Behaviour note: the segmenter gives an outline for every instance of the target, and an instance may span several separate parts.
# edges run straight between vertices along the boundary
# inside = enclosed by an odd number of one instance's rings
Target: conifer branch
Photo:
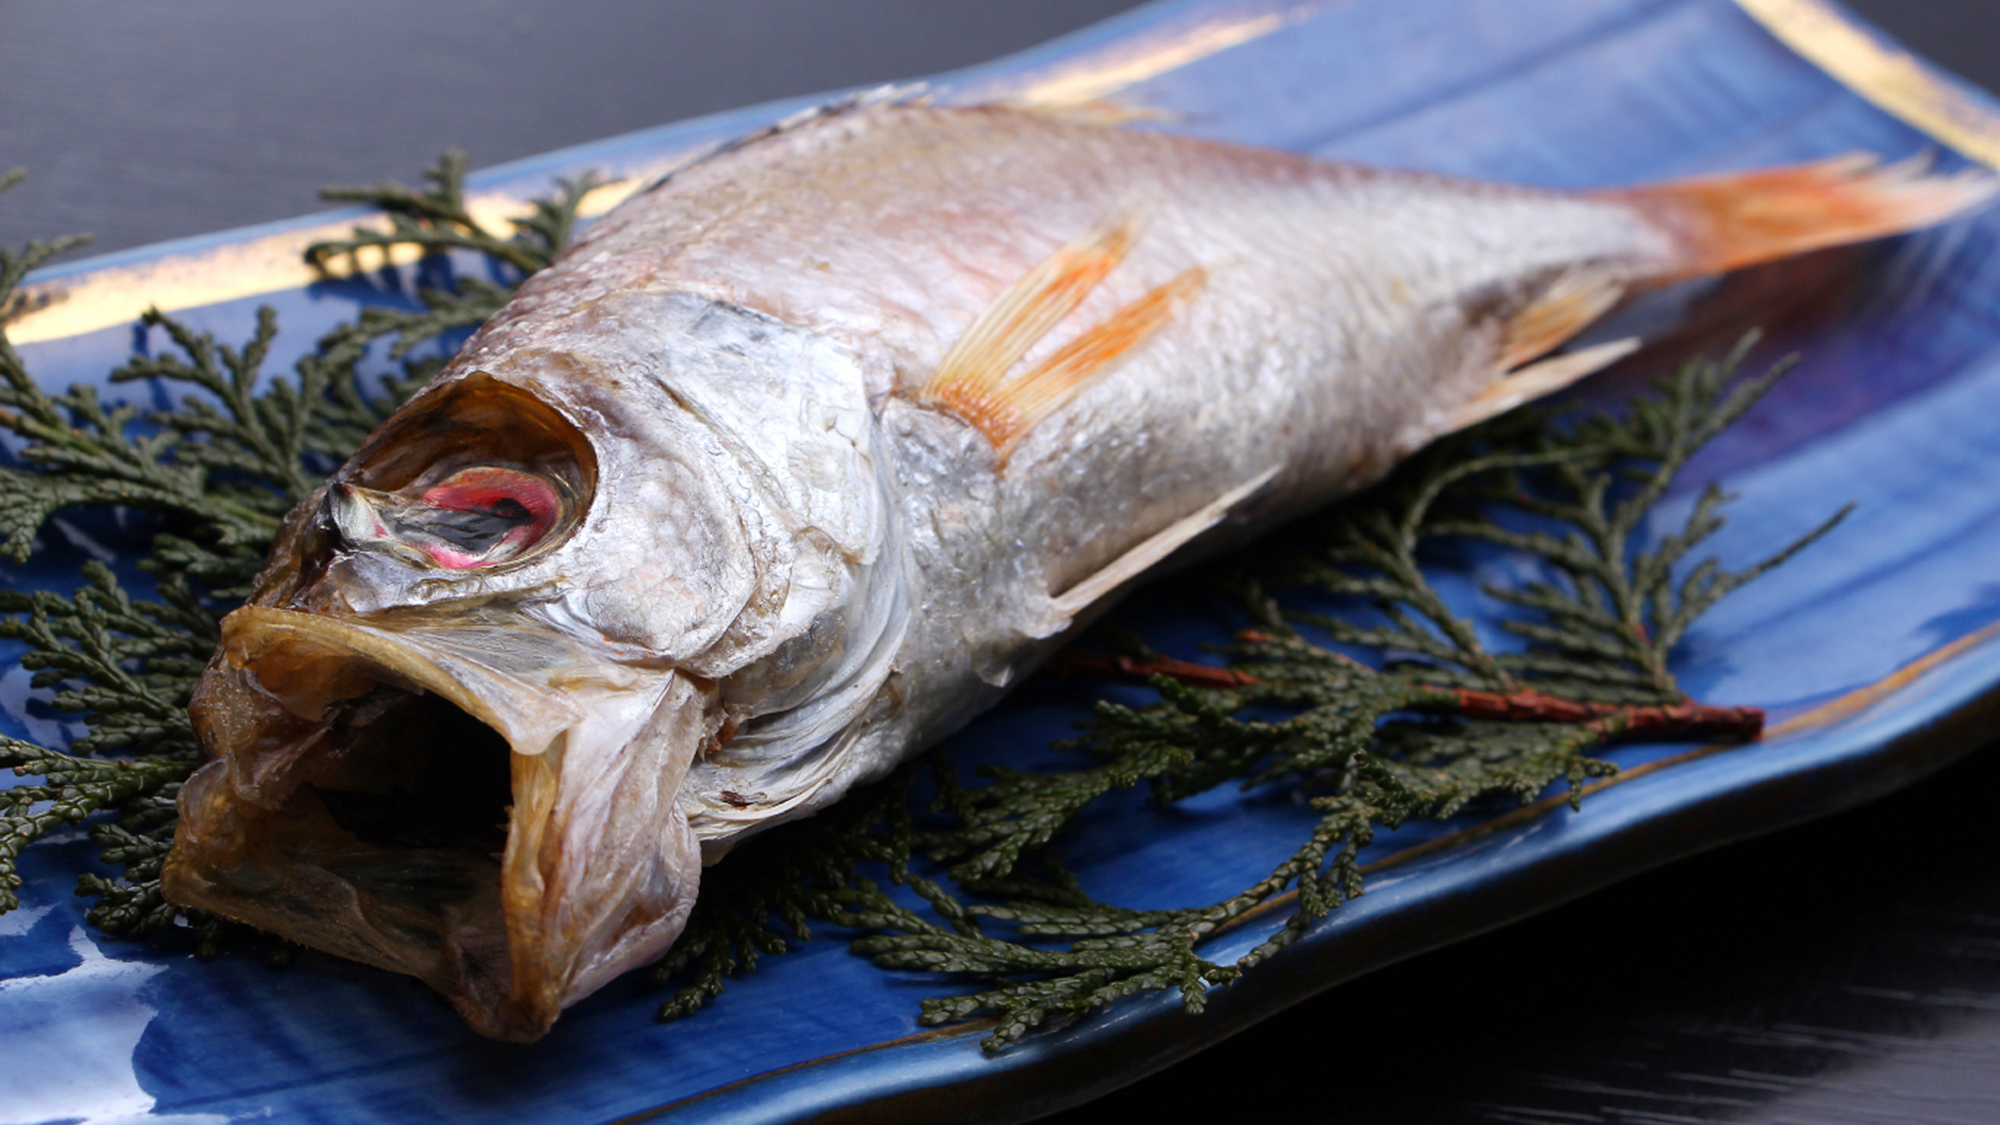
[[[17,467],[0,468],[0,552],[25,560],[56,513],[72,509],[135,508],[159,520],[141,567],[153,581],[150,596],[134,596],[103,563],[89,562],[74,593],[0,591],[0,635],[28,646],[22,661],[55,710],[80,717],[88,730],[64,752],[18,740],[0,741],[0,765],[40,780],[0,791],[0,911],[17,905],[19,851],[59,827],[88,820],[104,861],[123,870],[120,879],[85,873],[77,890],[95,900],[89,918],[112,935],[135,937],[186,926],[205,956],[250,933],[247,928],[172,906],[159,895],[159,866],[172,842],[177,787],[195,766],[197,749],[185,706],[219,636],[219,617],[262,567],[282,518],[316,489],[324,469],[345,459],[432,372],[434,362],[405,363],[402,372],[372,379],[365,368],[373,342],[392,336],[391,358],[399,359],[444,332],[476,325],[505,303],[513,287],[473,278],[449,290],[424,290],[421,310],[372,308],[326,335],[288,376],[264,370],[279,329],[272,309],[260,309],[249,339],[229,345],[153,309],[140,322],[164,347],[133,358],[109,375],[113,385],[144,383],[181,392],[174,407],[151,411],[104,399],[88,385],[50,394],[35,381],[0,325],[0,426],[18,438]],[[400,226],[366,244],[384,250],[407,245],[423,253],[458,245],[486,252],[520,271],[533,271],[559,252],[593,177],[564,183],[557,197],[538,201],[511,238],[501,239],[465,217],[461,158],[447,157],[433,174],[430,192],[384,192]],[[18,286],[31,269],[82,240],[68,238],[0,252],[0,310],[14,309]],[[265,942],[272,956],[286,956],[288,944]],[[0,177],[0,192],[19,177]]]
[[[322,268],[343,257],[359,266],[363,251],[374,250],[386,255],[395,249],[413,248],[423,254],[467,250],[512,267],[523,278],[545,267],[571,238],[582,199],[604,183],[592,173],[560,181],[557,196],[534,200],[529,214],[511,221],[515,232],[505,237],[482,224],[472,213],[465,196],[464,179],[470,158],[461,150],[451,150],[422,175],[428,186],[417,190],[392,182],[370,186],[326,188],[320,195],[328,201],[365,203],[381,210],[391,222],[388,232],[357,225],[348,238],[315,243],[306,250],[307,261]]]

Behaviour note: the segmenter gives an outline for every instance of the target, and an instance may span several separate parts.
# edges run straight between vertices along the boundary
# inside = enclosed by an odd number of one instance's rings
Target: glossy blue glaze
[[[1054,1107],[1161,1064],[1322,986],[1705,846],[1861,800],[1918,776],[1967,745],[1955,722],[1982,715],[2000,681],[2000,647],[1972,647],[1882,702],[1843,721],[1672,767],[1596,795],[1585,805],[1382,874],[1296,948],[1217,996],[1207,1017],[1186,1018],[1172,997],[1141,998],[990,1059],[969,1035],[883,1045],[913,1033],[917,1000],[949,991],[945,981],[880,973],[825,939],[772,962],[690,1022],[660,1027],[636,981],[619,982],[568,1013],[545,1042],[522,1048],[477,1040],[436,997],[414,982],[314,955],[281,972],[241,959],[205,964],[154,949],[99,941],[68,890],[91,856],[80,835],[29,852],[23,909],[0,920],[0,1123],[131,1117],[206,1124],[259,1116],[284,1121],[783,1121],[843,1108],[922,1119],[975,1112],[1000,1119]],[[1804,351],[1802,369],[1694,465],[1687,488],[1713,478],[1743,496],[1712,550],[1732,566],[1755,560],[1853,499],[1856,515],[1809,554],[1725,602],[1688,639],[1676,672],[1704,700],[1769,706],[1780,719],[1865,685],[2000,619],[2000,425],[1999,211],[1939,230],[1693,293],[1697,316],[1736,301],[1775,330],[1759,357]],[[974,98],[1162,31],[1236,13],[1290,13],[1283,29],[1144,81],[1122,97],[1175,112],[1170,128],[1332,157],[1563,187],[1613,184],[1865,150],[1895,158],[1935,146],[1780,46],[1727,0],[1521,0],[1501,6],[1431,0],[1296,7],[1218,1],[1157,4],[1038,50],[942,80],[948,97]],[[1066,842],[1067,853],[1099,896],[1139,906],[1201,902],[1241,885],[1290,851],[1307,817],[1282,800],[1223,792],[1165,811],[1117,800]],[[735,134],[797,106],[792,102],[665,127],[488,170],[474,186],[523,193],[589,167],[616,173]],[[277,306],[284,330],[274,361],[286,362],[363,303],[405,300],[411,277],[397,273],[190,310],[182,318],[229,341],[247,336],[258,303]],[[1086,704],[1077,685],[1039,680],[953,741],[960,760],[1046,761]],[[1227,629],[1227,613],[1186,580],[1169,579],[1125,608],[1126,620],[1181,653]],[[51,384],[97,380],[143,340],[124,327],[22,348],[32,369]],[[0,567],[0,578],[19,587],[66,586],[81,555],[130,543],[130,528],[76,522],[27,567]],[[65,732],[12,665],[0,678],[0,730],[47,739]],[[1498,609],[1476,591],[1515,563],[1472,552],[1440,577],[1466,609],[1490,623]],[[192,252],[256,232],[234,232],[66,266],[51,277]],[[1727,318],[1692,339],[1668,338],[1653,360],[1734,336]],[[1381,856],[1458,826],[1417,825],[1379,839]],[[1269,932],[1271,922],[1217,940],[1217,960],[1241,953]],[[1612,398],[1636,386],[1639,369],[1613,373],[1583,397]],[[1628,746],[1614,756],[1634,766],[1685,748]]]

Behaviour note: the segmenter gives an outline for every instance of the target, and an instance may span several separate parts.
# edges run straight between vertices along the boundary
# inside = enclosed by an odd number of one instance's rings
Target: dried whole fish
[[[1935,223],[1990,199],[1996,181],[1852,159],[1635,189],[1566,194],[1375,170],[1010,110],[875,104],[809,116],[686,168],[607,215],[514,299],[289,522],[249,604],[232,615],[192,708],[210,759],[184,788],[167,895],[431,983],[484,1035],[531,1041],[564,1007],[669,947],[694,900],[702,866],[749,833],[822,807],[983,710],[1118,590],[1173,552],[1236,536],[1369,481],[1429,439],[1561,386],[1629,351],[1629,341],[1545,359],[1635,288]]]

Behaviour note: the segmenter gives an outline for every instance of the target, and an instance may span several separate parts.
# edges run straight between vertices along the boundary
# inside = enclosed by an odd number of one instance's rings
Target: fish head
[[[739,509],[697,423],[671,403],[609,394],[604,373],[562,355],[517,356],[504,377],[468,365],[449,372],[390,419],[316,495],[292,514],[248,604],[231,614],[190,708],[207,760],[181,791],[182,820],[164,878],[168,898],[256,925],[319,948],[420,977],[446,994],[482,1034],[518,1041],[540,1037],[565,1005],[663,952],[679,933],[698,887],[701,850],[678,799],[683,776],[724,725],[721,692],[701,661],[753,603],[759,576]]]

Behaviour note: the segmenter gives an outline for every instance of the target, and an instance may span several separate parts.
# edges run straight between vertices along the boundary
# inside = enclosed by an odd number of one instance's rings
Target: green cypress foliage
[[[122,879],[84,874],[78,891],[95,899],[90,919],[115,936],[145,936],[186,916],[209,952],[231,926],[173,907],[160,898],[159,867],[174,833],[174,794],[196,763],[196,747],[185,704],[218,638],[218,621],[260,570],[283,517],[319,485],[318,467],[340,463],[437,365],[437,359],[409,362],[385,379],[364,375],[370,344],[387,339],[394,360],[445,332],[482,323],[510,297],[512,288],[470,278],[452,291],[423,290],[419,309],[372,308],[326,335],[288,376],[263,370],[278,327],[272,309],[260,309],[252,338],[236,348],[153,310],[141,319],[168,345],[159,356],[137,356],[111,374],[112,383],[152,381],[182,394],[177,405],[156,412],[104,401],[87,385],[52,394],[37,384],[0,326],[0,425],[15,436],[18,467],[0,468],[0,553],[22,561],[56,511],[116,506],[151,513],[159,526],[141,568],[153,582],[151,594],[136,597],[102,564],[88,564],[72,596],[0,590],[0,636],[24,642],[35,688],[54,688],[53,707],[82,717],[90,731],[65,752],[0,738],[0,765],[41,780],[0,791],[0,911],[18,905],[20,850],[62,825],[92,820],[91,835]],[[393,217],[394,237],[359,229],[352,240],[311,248],[321,261],[408,245],[429,253],[468,248],[496,257],[522,277],[546,265],[570,234],[577,204],[595,181],[566,182],[506,239],[472,222],[464,205],[461,154],[447,154],[419,192],[393,186],[335,191],[334,197],[375,202]],[[29,270],[83,240],[71,238],[0,251],[0,311],[13,308],[18,287]],[[0,191],[21,177],[0,177]]]

